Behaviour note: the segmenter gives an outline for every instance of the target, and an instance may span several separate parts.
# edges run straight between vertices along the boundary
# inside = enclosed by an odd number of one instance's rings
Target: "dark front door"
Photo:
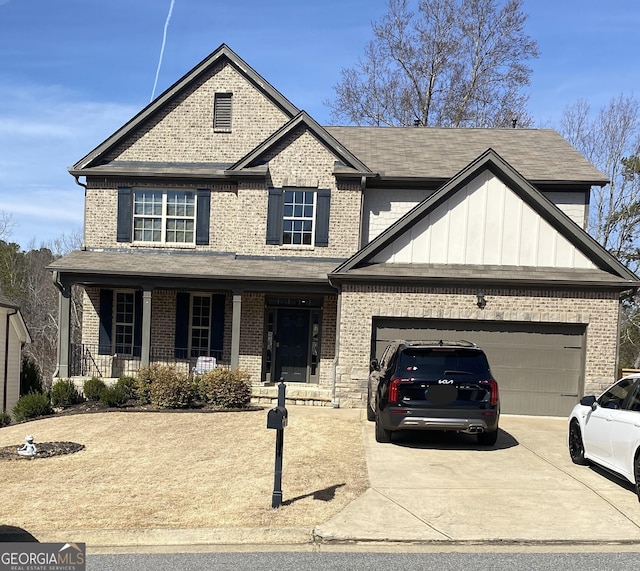
[[[275,381],[278,382],[281,378],[286,382],[306,382],[309,362],[309,345],[310,313],[307,309],[279,308],[277,314]]]

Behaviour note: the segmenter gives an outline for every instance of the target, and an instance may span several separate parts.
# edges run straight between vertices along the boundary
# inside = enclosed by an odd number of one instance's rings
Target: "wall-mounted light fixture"
[[[485,294],[482,292],[480,292],[476,294],[477,300],[476,304],[480,309],[484,309],[486,305],[487,302],[485,298]]]

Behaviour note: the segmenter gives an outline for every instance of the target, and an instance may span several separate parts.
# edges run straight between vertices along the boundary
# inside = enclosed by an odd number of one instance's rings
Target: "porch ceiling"
[[[149,286],[192,289],[205,286],[209,289],[216,287],[227,289],[244,289],[282,291],[294,288],[335,294],[335,289],[330,286],[327,275],[343,261],[331,259],[247,257],[205,253],[123,251],[74,251],[48,266],[63,283],[81,283],[87,285],[119,285],[133,287]]]

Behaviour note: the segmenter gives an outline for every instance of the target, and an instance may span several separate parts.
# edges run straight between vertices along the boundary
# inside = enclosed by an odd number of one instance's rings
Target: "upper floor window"
[[[177,245],[209,245],[211,191],[209,189],[187,190],[132,189],[128,187],[119,187],[118,192],[117,231],[117,241]]]
[[[214,120],[213,122],[214,130],[223,131],[231,131],[232,125],[232,93],[216,93],[214,96]]]
[[[152,242],[193,244],[195,236],[195,224],[196,206],[194,193],[187,191],[174,191],[136,190],[134,194],[133,222],[134,232],[134,242]]]
[[[283,233],[282,240],[282,244],[309,245],[314,245],[314,236],[316,192],[312,191],[294,190],[284,190],[284,197]]]
[[[326,189],[314,189],[296,188],[284,189],[270,188],[269,193],[267,223],[267,244],[307,247],[311,246],[322,247],[328,246],[330,198],[330,191]]]

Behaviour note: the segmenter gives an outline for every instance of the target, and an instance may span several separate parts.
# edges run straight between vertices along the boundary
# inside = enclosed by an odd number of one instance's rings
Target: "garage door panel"
[[[577,400],[583,376],[585,325],[569,324],[514,322],[426,320],[394,319],[385,318],[374,320],[374,341],[372,348],[378,358],[388,343],[394,339],[459,341],[464,340],[474,342],[486,352],[493,373],[500,386],[502,412],[516,414],[567,415]]]

